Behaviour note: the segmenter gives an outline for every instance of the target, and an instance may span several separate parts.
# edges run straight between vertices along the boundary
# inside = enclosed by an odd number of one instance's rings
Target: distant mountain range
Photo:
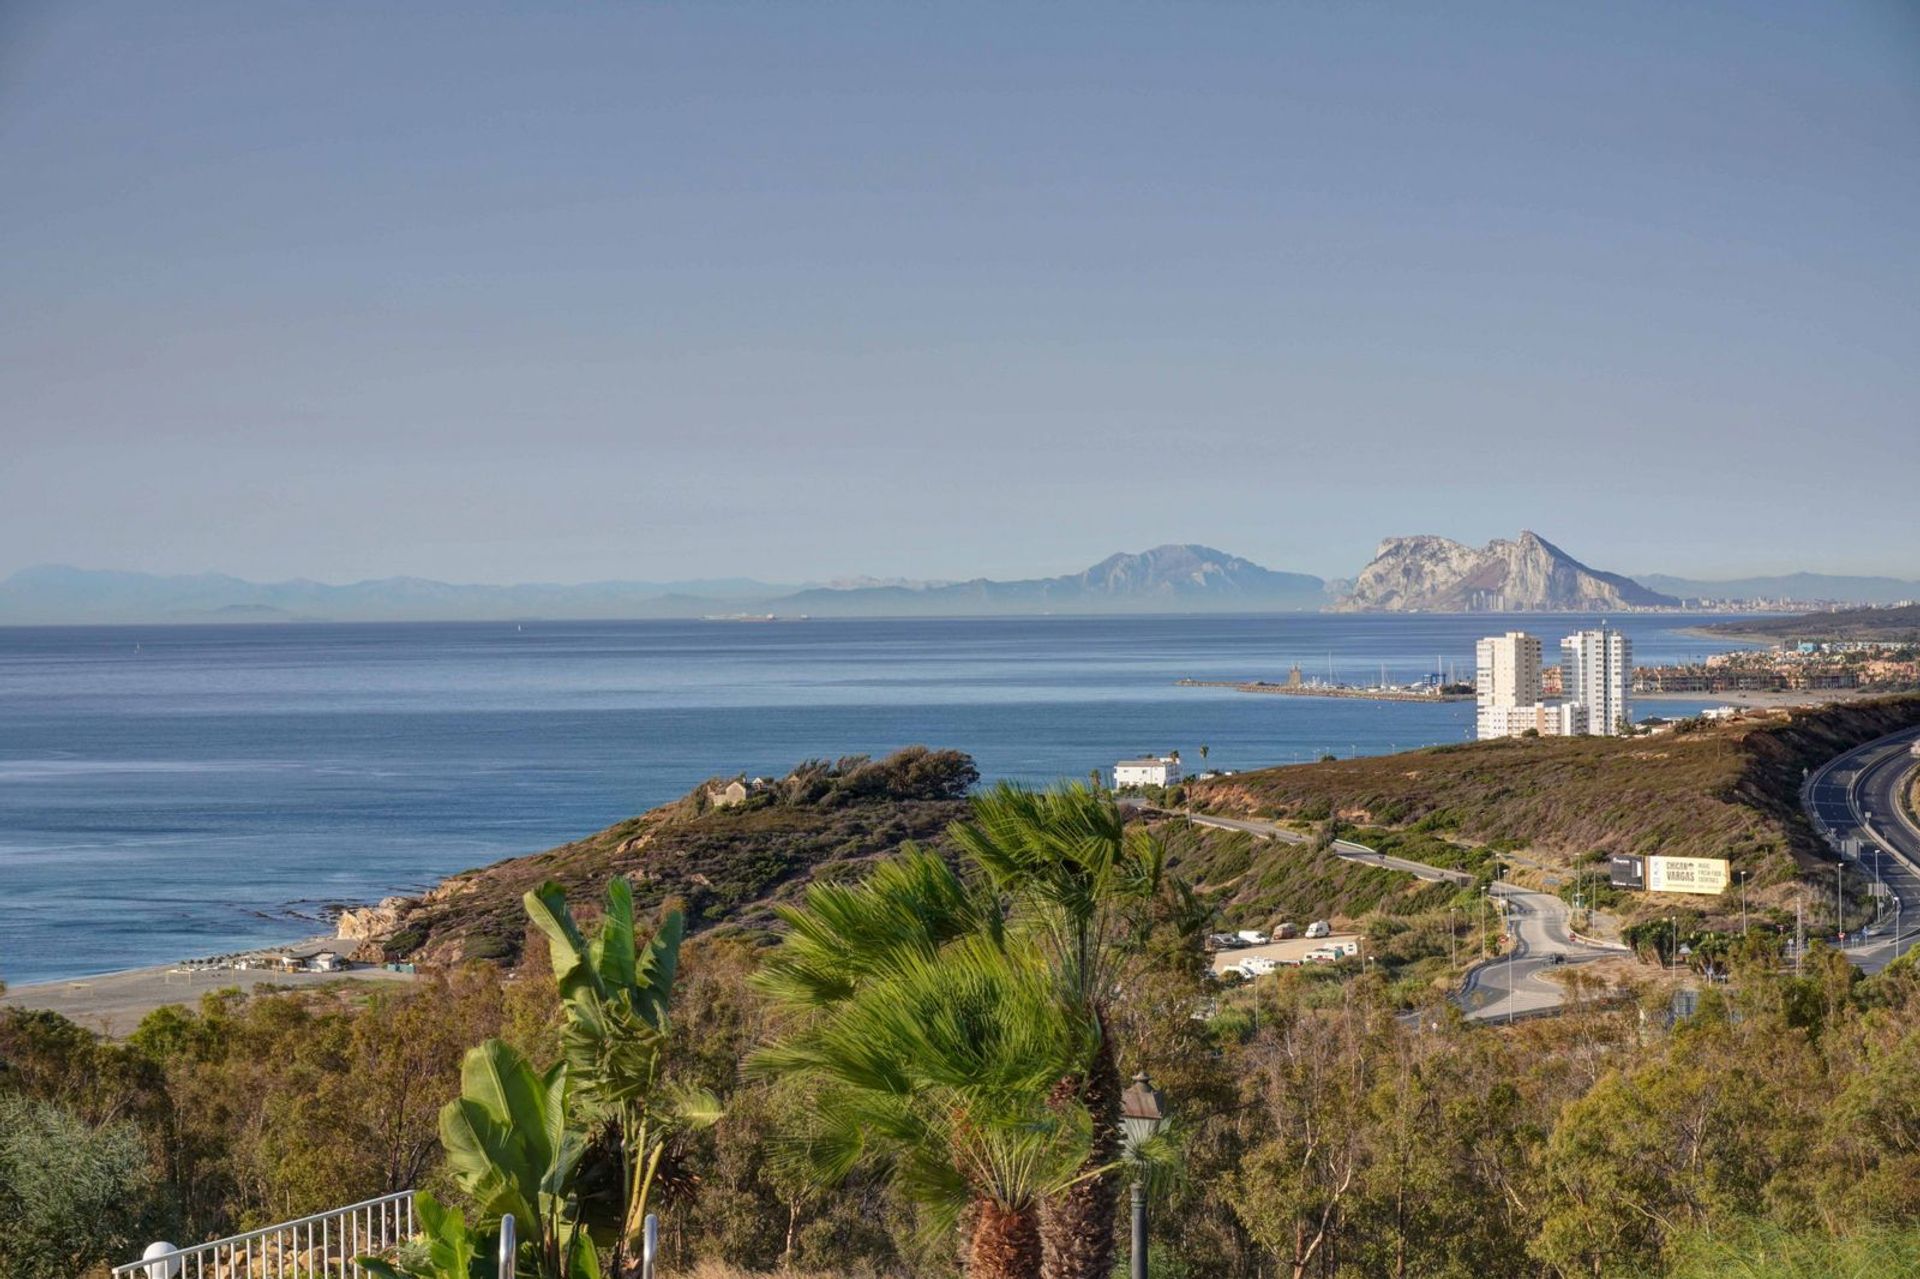
[[[737,608],[793,591],[793,587],[735,578],[653,583],[614,581],[570,585],[538,584],[499,585],[455,584],[416,578],[387,578],[337,585],[302,579],[263,583],[217,574],[169,576],[45,566],[23,570],[0,583],[0,622],[20,624],[259,621],[397,621],[684,617]]]
[[[630,619],[715,616],[873,616],[1107,612],[1312,611],[1326,603],[1325,582],[1311,575],[1277,572],[1203,546],[1179,545],[1113,556],[1079,574],[1016,581],[896,582],[797,587],[745,579],[504,585],[452,584],[416,578],[388,578],[336,586],[304,579],[261,584],[223,575],[160,576],[51,566],[27,569],[0,583],[0,624],[265,621],[520,620],[538,618]]]
[[[1782,641],[1864,641],[1920,644],[1920,603],[1829,611],[1818,611],[1771,619],[1718,623],[1705,629],[1743,638]]]
[[[1421,611],[1444,612],[1493,611],[1592,611],[1679,607],[1679,599],[1650,590],[1632,579],[1590,568],[1531,531],[1523,531],[1517,540],[1496,539],[1480,549],[1437,536],[1389,537],[1336,606],[1343,611]]]
[[[1889,577],[1830,575],[1801,572],[1792,574],[1714,581],[1650,574],[1636,575],[1635,580],[1650,589],[1689,600],[1789,600],[1805,602],[1824,601],[1868,605],[1881,605],[1920,600],[1920,582]]]
[[[1316,576],[1270,570],[1245,559],[1199,545],[1164,545],[1136,554],[1115,554],[1079,574],[1009,581],[982,579],[946,584],[805,590],[773,602],[781,609],[817,615],[853,616],[1079,612],[1313,611],[1327,603],[1326,581]]]
[[[1372,561],[1350,582],[1272,569],[1200,544],[1175,544],[1111,556],[1080,573],[1034,579],[945,582],[858,578],[802,587],[747,578],[506,585],[456,584],[416,578],[386,578],[339,585],[301,579],[263,583],[217,574],[167,576],[46,566],[23,570],[0,583],[0,624],[621,619],[763,616],[849,617],[1142,612],[1475,611],[1604,611],[1678,607],[1682,599],[1783,598],[1878,602],[1920,597],[1920,583],[1806,574],[1715,583],[1650,574],[1638,580],[1590,568],[1534,533],[1476,548],[1435,536],[1387,538]]]

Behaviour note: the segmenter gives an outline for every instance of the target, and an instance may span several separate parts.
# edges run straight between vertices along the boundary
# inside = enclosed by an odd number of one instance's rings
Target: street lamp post
[[[1517,997],[1513,974],[1513,962],[1520,943],[1517,918],[1505,916],[1505,933],[1509,943],[1507,957],[1507,996],[1509,1007],[1507,1022],[1510,1026],[1513,1022]]]
[[[1155,1135],[1165,1123],[1164,1096],[1152,1086],[1145,1071],[1134,1074],[1131,1086],[1122,1094],[1122,1115],[1129,1146],[1136,1149]],[[1147,1200],[1144,1179],[1136,1177],[1131,1188],[1131,1234],[1130,1279],[1147,1279],[1148,1270]]]

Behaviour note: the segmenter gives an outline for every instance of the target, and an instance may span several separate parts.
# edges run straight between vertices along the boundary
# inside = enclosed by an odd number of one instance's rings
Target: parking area
[[[1305,962],[1308,953],[1320,947],[1342,944],[1358,948],[1361,942],[1360,934],[1335,933],[1328,936],[1316,938],[1295,938],[1259,945],[1220,950],[1209,956],[1212,971],[1217,975],[1235,967],[1249,958],[1268,958],[1281,965],[1295,965]]]

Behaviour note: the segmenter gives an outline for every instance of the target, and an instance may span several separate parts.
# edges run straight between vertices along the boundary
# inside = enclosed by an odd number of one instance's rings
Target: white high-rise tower
[[[1587,733],[1597,735],[1620,735],[1623,723],[1630,722],[1631,642],[1623,633],[1603,626],[1578,632],[1562,640],[1563,693],[1568,700],[1579,707]]]
[[[1501,636],[1483,638],[1476,643],[1476,733],[1482,739],[1507,736],[1520,730],[1511,726],[1517,721],[1507,712],[1534,706],[1542,700],[1542,644],[1536,636],[1514,630]]]

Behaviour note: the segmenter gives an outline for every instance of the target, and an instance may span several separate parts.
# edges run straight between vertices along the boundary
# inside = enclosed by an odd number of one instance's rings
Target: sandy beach
[[[1812,708],[1837,703],[1849,702],[1887,696],[1885,692],[1856,689],[1821,689],[1815,690],[1747,691],[1710,692],[1684,691],[1648,693],[1638,692],[1630,694],[1633,702],[1686,701],[1691,702],[1713,702],[1748,709]]]
[[[52,1011],[112,1038],[129,1035],[149,1012],[172,1003],[193,1006],[207,993],[221,989],[308,988],[353,982],[409,982],[414,975],[361,965],[341,972],[287,972],[268,969],[192,968],[174,964],[9,987],[0,998],[0,1004]],[[326,936],[278,949],[271,953],[309,956],[341,945],[336,939]]]

